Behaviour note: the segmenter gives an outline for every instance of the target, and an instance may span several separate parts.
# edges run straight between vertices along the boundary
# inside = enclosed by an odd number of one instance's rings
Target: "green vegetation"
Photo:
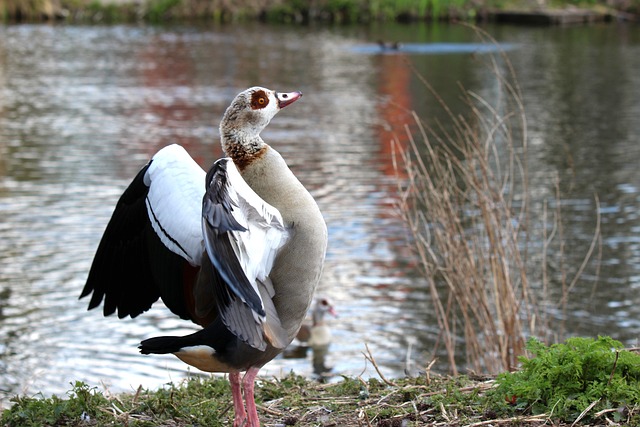
[[[546,346],[533,338],[528,341],[527,350],[533,354],[533,358],[521,358],[522,366],[520,371],[513,373],[504,373],[498,376],[496,394],[512,403],[514,408],[534,414],[546,413],[562,419],[577,419],[585,410],[584,419],[593,420],[595,413],[610,413],[614,422],[623,422],[630,413],[634,413],[636,426],[640,419],[637,414],[640,401],[640,355],[625,350],[621,343],[608,337],[601,337],[596,340],[585,338],[568,338],[565,343]]]
[[[300,0],[269,0],[258,2],[250,0],[225,1],[195,0],[144,0],[140,1],[86,0],[0,0],[0,16],[6,20],[25,21],[60,19],[75,21],[113,22],[134,21],[164,22],[169,20],[202,19],[227,22],[236,20],[257,19],[273,22],[304,22],[319,21],[342,22],[370,22],[376,20],[427,20],[478,19],[487,16],[488,11],[510,9],[529,10],[538,8],[538,2],[526,0],[322,0],[311,2]],[[556,0],[548,2],[548,8],[562,8],[570,5],[598,10],[604,14],[613,9],[632,13],[640,12],[640,0]]]
[[[529,340],[528,347],[533,354],[533,358],[522,358],[522,371],[500,374],[496,380],[475,380],[466,376],[440,377],[428,371],[415,378],[390,380],[383,377],[367,379],[344,377],[339,383],[320,384],[292,374],[280,379],[264,379],[258,382],[256,395],[260,416],[266,425],[328,426],[393,426],[484,425],[533,426],[545,421],[550,425],[588,425],[603,425],[611,422],[633,425],[640,423],[640,355],[623,349],[620,343],[609,338],[596,339],[571,338],[564,343],[547,347],[535,340]],[[0,422],[2,427],[69,426],[189,426],[204,425],[213,427],[230,425],[232,416],[229,384],[223,377],[213,376],[208,378],[197,377],[153,391],[139,389],[135,394],[105,395],[81,382],[74,384],[66,398],[16,397],[12,407],[3,412]]]

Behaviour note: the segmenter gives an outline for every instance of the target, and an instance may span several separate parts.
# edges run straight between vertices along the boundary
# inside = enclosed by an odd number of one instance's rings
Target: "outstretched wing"
[[[171,145],[159,151],[137,175],[119,200],[104,233],[97,250],[81,298],[93,293],[89,305],[89,309],[97,307],[104,301],[103,315],[113,314],[116,310],[120,318],[128,316],[134,317],[147,310],[160,297],[174,313],[186,319],[192,319],[188,298],[204,251],[201,224],[201,212],[205,173],[186,152],[183,148],[177,145]]]
[[[215,298],[222,320],[232,333],[254,348],[265,349],[264,335],[276,346],[284,345],[283,331],[272,303],[273,289],[268,278],[278,252],[288,241],[289,235],[279,211],[260,198],[246,183],[230,159],[226,158],[217,161],[206,176],[207,189],[203,200],[202,223],[206,252],[211,263],[223,281],[213,281]]]

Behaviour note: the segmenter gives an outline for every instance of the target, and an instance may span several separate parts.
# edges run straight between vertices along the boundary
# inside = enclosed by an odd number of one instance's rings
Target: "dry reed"
[[[409,149],[401,152],[397,143],[396,169],[409,179],[399,183],[400,194],[399,211],[407,226],[431,294],[440,331],[440,341],[444,346],[452,375],[458,374],[459,342],[463,341],[467,368],[477,372],[496,373],[516,368],[518,356],[524,354],[526,338],[536,336],[545,341],[558,331],[549,327],[548,305],[566,307],[568,293],[578,279],[594,249],[596,237],[574,279],[568,282],[566,271],[562,275],[563,296],[560,302],[547,302],[550,277],[546,268],[549,247],[554,239],[562,239],[559,196],[556,202],[558,209],[548,225],[546,216],[539,225],[544,231],[544,244],[532,244],[527,158],[527,120],[514,69],[503,51],[498,55],[488,55],[488,64],[498,83],[498,93],[493,94],[491,102],[471,91],[461,88],[466,114],[460,115],[452,112],[425,78],[416,73],[446,113],[448,122],[429,126],[414,113],[419,135],[418,142],[407,126]],[[477,30],[483,42],[496,43],[488,35]],[[600,235],[597,224],[595,234]]]
[[[0,0],[0,13],[3,19],[12,18],[10,19],[27,20],[54,19],[56,12],[60,9],[59,1],[55,0]]]

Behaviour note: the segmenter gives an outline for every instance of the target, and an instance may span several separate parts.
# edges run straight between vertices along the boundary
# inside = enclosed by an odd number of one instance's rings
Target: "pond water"
[[[459,104],[459,83],[479,93],[489,93],[496,80],[477,59],[495,49],[479,44],[473,30],[461,25],[387,25],[363,27],[289,27],[250,25],[188,27],[0,25],[0,403],[17,393],[64,393],[75,379],[116,392],[143,386],[153,388],[195,373],[172,356],[144,357],[136,351],[140,339],[163,334],[183,334],[194,330],[194,326],[174,318],[161,304],[136,319],[103,318],[99,310],[86,311],[87,301],[78,299],[99,240],[119,195],[152,154],[169,143],[181,143],[205,169],[220,155],[217,126],[224,110],[237,91],[257,84],[282,91],[303,90],[304,98],[277,116],[262,136],[278,149],[317,200],[327,222],[331,238],[320,292],[332,299],[340,317],[330,320],[334,339],[325,361],[335,375],[373,374],[363,355],[366,342],[385,376],[403,375],[409,342],[415,342],[410,356],[415,366],[423,366],[431,359],[438,333],[425,285],[394,207],[397,196],[389,140],[393,132],[402,133],[411,109],[428,122],[441,118],[424,85],[410,69],[409,64],[426,77],[455,111]],[[521,84],[529,125],[532,198],[553,200],[555,176],[560,176],[567,241],[564,261],[572,272],[577,270],[591,240],[596,220],[595,193],[599,195],[602,232],[599,265],[589,264],[571,296],[567,310],[553,314],[569,336],[607,334],[634,346],[640,332],[640,72],[640,27],[612,24],[561,28],[487,27],[487,31],[505,46]],[[279,358],[265,367],[264,374],[312,373],[311,355],[304,358]],[[381,50],[376,40],[402,41],[399,50]],[[447,372],[445,358],[435,368]]]

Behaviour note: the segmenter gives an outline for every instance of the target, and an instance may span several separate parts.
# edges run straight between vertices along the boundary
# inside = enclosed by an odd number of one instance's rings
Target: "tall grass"
[[[295,0],[134,0],[118,2],[103,0],[0,0],[0,14],[4,20],[28,21],[58,18],[77,20],[109,21],[146,20],[153,22],[186,19],[208,19],[220,21],[231,21],[257,18],[269,21],[279,22],[306,21],[357,22],[369,22],[373,20],[410,20],[443,19],[464,16],[463,10],[471,11],[466,15],[474,15],[473,10],[483,5],[467,0],[318,0],[311,2]]]
[[[414,114],[418,137],[408,130],[409,148],[405,151],[397,150],[396,166],[408,180],[399,185],[401,197],[399,210],[407,226],[431,294],[440,331],[440,341],[444,346],[452,373],[457,374],[461,348],[468,368],[478,372],[496,373],[516,368],[518,356],[525,353],[526,338],[533,335],[545,340],[556,338],[559,331],[550,327],[547,306],[566,306],[569,288],[575,284],[593,250],[593,243],[575,278],[570,280],[566,271],[562,273],[564,293],[560,301],[550,301],[548,289],[551,279],[547,268],[550,246],[561,248],[553,256],[562,256],[563,246],[559,211],[534,220],[531,216],[527,158],[527,119],[515,73],[506,54],[489,56],[487,63],[498,84],[489,101],[473,91],[461,89],[465,113],[459,114],[452,112],[425,78],[417,74],[445,113],[448,122],[429,125]],[[534,240],[531,233],[542,228],[542,239]],[[489,36],[479,32],[486,42]]]
[[[55,0],[0,0],[0,15],[5,20],[9,18],[21,20],[30,20],[53,19],[59,8],[59,2]]]
[[[464,19],[482,19],[488,10],[516,7],[521,9],[531,7],[531,1],[509,2],[498,0],[316,0],[312,1],[288,0],[132,0],[124,1],[102,0],[0,0],[0,15],[4,20],[29,21],[56,18],[77,21],[139,21],[163,22],[169,20],[201,19],[225,22],[252,19],[258,19],[275,22],[304,22],[319,21],[364,23],[381,20],[418,21]],[[595,3],[606,3],[607,7],[631,13],[639,13],[640,0],[585,0],[576,2],[580,5],[595,6]],[[574,4],[576,0],[562,0],[553,5]]]

